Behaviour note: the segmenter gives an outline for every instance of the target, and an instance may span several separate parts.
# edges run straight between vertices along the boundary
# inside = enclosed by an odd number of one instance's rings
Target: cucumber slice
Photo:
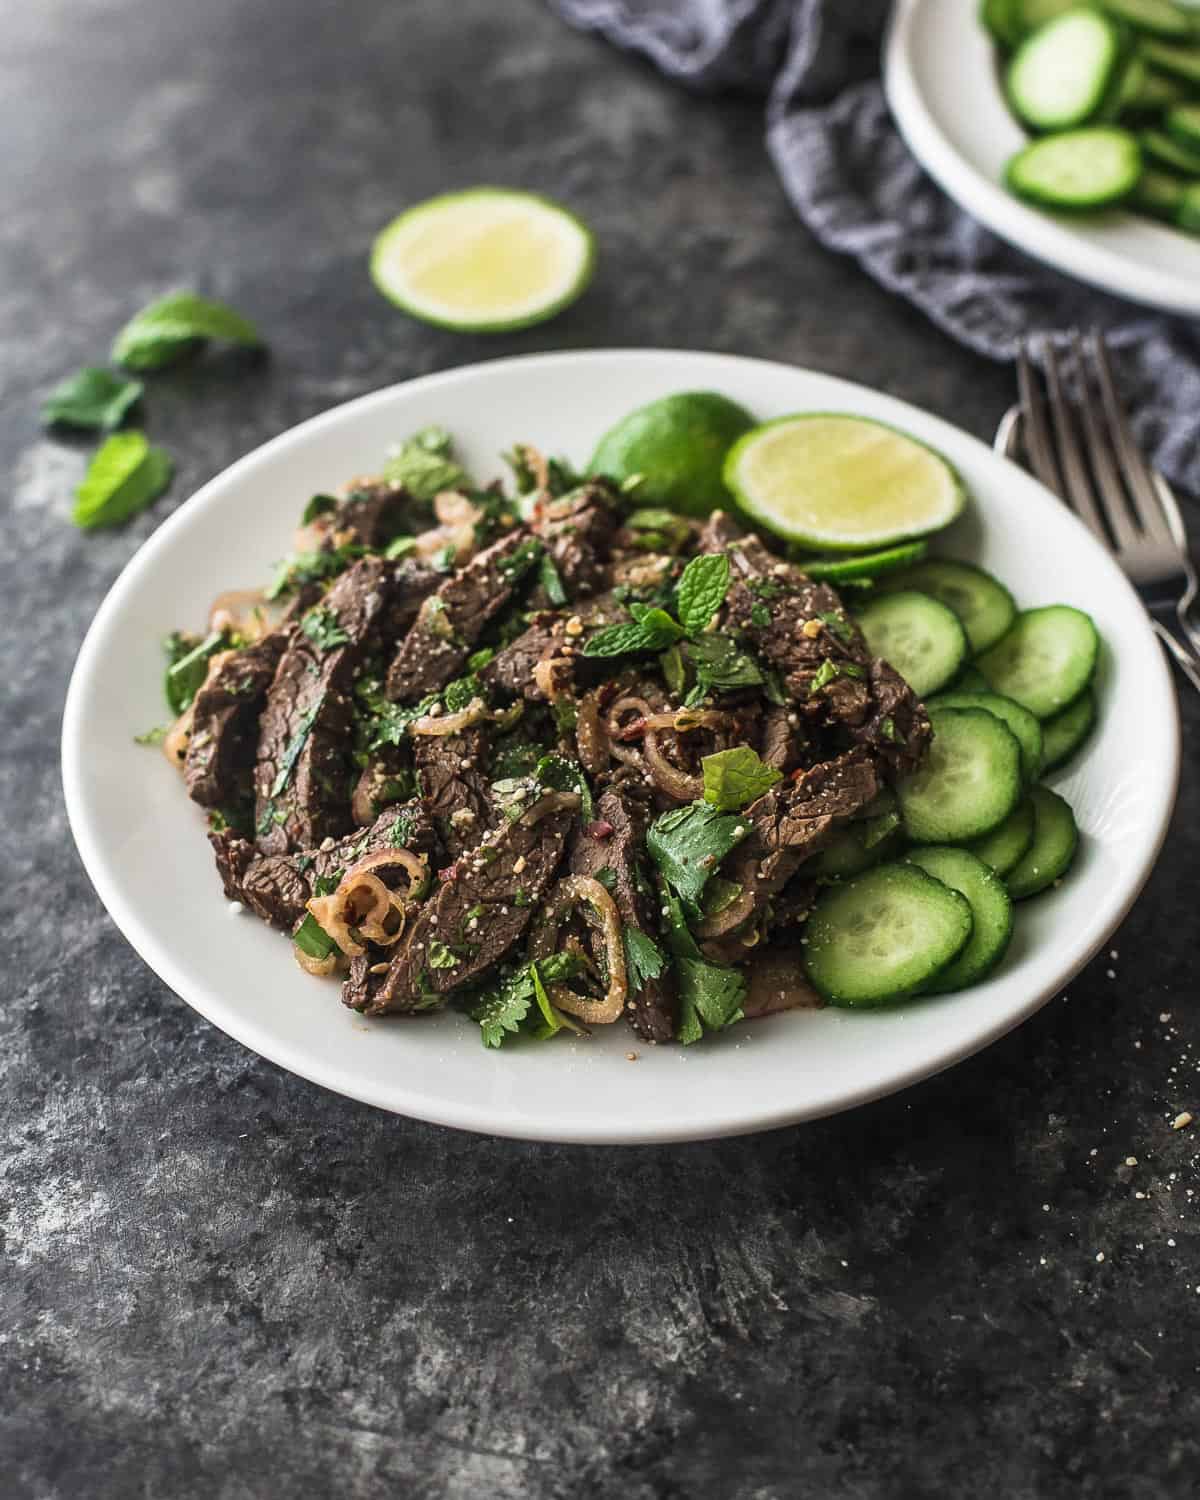
[[[924,698],[952,679],[967,656],[967,638],[958,618],[944,605],[927,595],[913,591],[902,591],[872,599],[858,614],[857,619],[872,655],[886,659],[905,679],[919,697]]]
[[[1057,794],[1042,786],[1035,786],[1029,792],[1034,814],[1034,839],[1031,848],[1006,877],[1006,885],[1013,900],[1024,899],[1038,893],[1058,880],[1072,864],[1078,845],[1078,829],[1070,806]]]
[[[1148,35],[1175,40],[1189,40],[1193,34],[1192,23],[1187,14],[1169,0],[1099,0],[1100,7],[1111,16]]]
[[[1193,178],[1200,177],[1200,150],[1190,149],[1163,131],[1148,129],[1139,133],[1138,138],[1144,157],[1169,169]]]
[[[922,558],[926,551],[926,542],[916,541],[887,549],[849,557],[816,557],[799,560],[797,564],[812,580],[835,582],[850,579],[872,578],[904,568]]]
[[[990,687],[983,675],[972,664],[968,663],[961,670],[949,686],[948,690],[958,693],[990,693]]]
[[[1021,30],[1017,18],[1018,0],[981,0],[980,9],[980,21],[998,43],[1006,48],[1014,46],[1021,38]]]
[[[1057,605],[1022,612],[1006,636],[975,662],[995,693],[1012,698],[1039,718],[1049,718],[1073,701],[1090,682],[1096,667],[1100,640],[1090,616],[1069,606]]]
[[[1182,145],[1192,151],[1200,153],[1200,104],[1179,104],[1169,109],[1164,122],[1168,134]]]
[[[1034,816],[1032,803],[1028,799],[1021,801],[1005,821],[990,834],[968,845],[970,851],[1001,876],[1007,875],[1017,864],[1032,846],[1034,834]]]
[[[1000,719],[982,709],[931,709],[934,738],[924,762],[913,775],[899,784],[897,791],[905,831],[915,843],[963,843],[986,836],[1009,816],[1021,796],[1021,749],[1014,735]]]
[[[1004,883],[988,865],[967,851],[945,846],[935,846],[910,853],[908,860],[965,898],[971,907],[973,922],[971,936],[959,954],[925,989],[925,994],[940,994],[969,987],[984,978],[1003,958],[1011,939],[1013,927],[1012,902]]]
[[[1034,141],[1011,158],[1004,173],[1007,186],[1018,196],[1047,207],[1077,211],[1106,207],[1121,200],[1134,190],[1142,169],[1141,151],[1133,134],[1113,126],[1098,126],[1066,131]]]
[[[909,864],[888,864],[826,891],[809,917],[805,932],[806,965],[811,983],[830,1003],[843,1006],[874,1006],[917,993],[947,967],[968,942],[972,927],[971,905],[961,894]]]
[[[882,590],[908,589],[928,594],[949,608],[962,622],[972,654],[977,654],[989,648],[1008,631],[1016,617],[1016,608],[1012,595],[1005,586],[982,570],[970,564],[948,559],[929,558],[880,585]]]
[[[950,691],[938,695],[929,703],[928,708],[981,709],[991,713],[1005,723],[1017,740],[1021,750],[1021,763],[1023,779],[1028,783],[1036,779],[1044,766],[1043,735],[1042,728],[1034,715],[1012,699],[987,692],[981,693]]]
[[[1096,698],[1090,687],[1064,710],[1043,723],[1044,770],[1052,769],[1064,763],[1076,752],[1091,733],[1097,718]]]
[[[1104,102],[1122,58],[1120,31],[1108,17],[1091,8],[1072,9],[1040,27],[1020,45],[1009,66],[1005,83],[1011,104],[1018,117],[1036,130],[1067,130],[1091,118]]]
[[[1138,99],[1145,85],[1147,69],[1143,59],[1135,53],[1127,57],[1117,72],[1104,102],[1096,116],[1096,121],[1100,123],[1113,123],[1119,121],[1123,115],[1136,110]]]
[[[894,813],[890,817],[892,828],[874,843],[869,842],[869,825],[856,823],[848,826],[823,850],[804,865],[805,876],[827,879],[846,879],[855,876],[896,855],[903,846],[904,841],[899,829],[899,815]]]
[[[1190,184],[1185,189],[1182,201],[1175,218],[1175,226],[1191,234],[1200,234],[1200,184]]]
[[[1019,39],[1030,34],[1067,11],[1077,7],[1079,0],[1014,0],[1014,17]]]
[[[1149,63],[1163,72],[1190,85],[1200,85],[1200,46],[1181,46],[1145,39],[1141,44],[1142,53]]]
[[[1186,181],[1167,173],[1149,167],[1144,171],[1130,200],[1130,205],[1148,215],[1173,225],[1178,219],[1187,197],[1188,185]]]
[[[1126,106],[1129,112],[1137,114],[1157,113],[1188,100],[1189,90],[1182,82],[1147,66],[1143,70],[1143,77],[1136,93]]]

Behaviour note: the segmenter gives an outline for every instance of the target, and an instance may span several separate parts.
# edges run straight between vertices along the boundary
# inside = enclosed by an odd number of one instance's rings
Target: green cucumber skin
[[[1004,638],[974,663],[988,681],[992,692],[1014,699],[1040,719],[1050,718],[1070,704],[1091,682],[1096,670],[1099,651],[1099,636],[1094,623],[1086,613],[1066,605],[1048,605],[1022,612]],[[1043,671],[1030,682],[1028,669],[1023,680],[1019,670],[1022,648],[1028,657],[1047,628],[1053,630],[1056,624],[1061,631],[1071,630],[1075,637],[1073,644],[1077,657],[1074,662],[1061,661],[1056,678],[1051,683]]]
[[[1055,769],[1070,760],[1088,740],[1098,720],[1098,708],[1093,690],[1089,686],[1077,699],[1058,714],[1043,722],[1044,771]]]
[[[1052,132],[1067,131],[1084,125],[1096,115],[1108,97],[1122,60],[1121,31],[1111,19],[1098,10],[1088,12],[1089,26],[1095,40],[1096,68],[1090,84],[1072,110],[1031,97],[1030,87],[1042,56],[1056,48],[1060,51],[1080,45],[1081,22],[1085,13],[1081,10],[1078,14],[1068,13],[1048,21],[1022,42],[1012,57],[1005,74],[1005,92],[1015,116],[1033,130]]]
[[[1016,738],[1021,749],[1022,774],[1026,782],[1033,782],[1042,771],[1044,762],[1044,746],[1042,730],[1036,718],[1015,701],[990,692],[974,693],[946,691],[929,701],[928,708],[975,708],[991,713],[1007,726]]]
[[[1042,786],[1036,786],[1029,792],[1034,807],[1035,825],[1033,845],[1029,851],[1005,878],[1010,895],[1014,901],[1027,899],[1052,886],[1065,875],[1073,863],[1079,847],[1079,834],[1072,810],[1064,798]]]
[[[1005,168],[1005,185],[1020,198],[1065,213],[1086,213],[1120,203],[1135,191],[1143,166],[1141,152],[1135,137],[1127,131],[1114,126],[1099,126],[1077,131],[1066,131],[1044,136],[1034,141],[1013,156]],[[1065,197],[1060,187],[1045,185],[1045,163],[1067,143],[1078,145],[1078,137],[1101,135],[1119,137],[1125,158],[1120,172],[1110,177],[1103,187]]]
[[[1021,801],[1006,820],[991,833],[964,846],[1002,877],[1006,876],[1032,848],[1034,834],[1034,819],[1032,805],[1028,800]]]
[[[948,846],[930,846],[909,854],[908,860],[963,896],[971,906],[973,919],[972,933],[960,954],[927,985],[923,993],[929,995],[942,994],[967,988],[981,981],[1002,961],[1011,940],[1014,924],[1011,898],[1001,878],[982,861],[968,851]]]
[[[879,588],[888,592],[905,589],[928,594],[957,615],[966,633],[971,654],[977,655],[997,642],[1011,627],[1018,611],[1010,591],[999,581],[979,567],[953,559],[927,558],[884,582]]]
[[[1200,104],[1180,104],[1168,110],[1164,120],[1164,125],[1168,134],[1181,145],[1200,154]]]
[[[1020,799],[1022,786],[1020,745],[1006,724],[982,709],[935,709],[929,714],[934,731],[934,748],[923,766],[898,787],[903,825],[910,840],[917,844],[952,844],[973,842],[994,831],[1008,818]],[[966,743],[969,751],[971,738],[976,738],[991,767],[990,797],[986,806],[981,805],[986,795],[978,792],[973,813],[969,804],[957,803],[939,786],[936,744],[939,734],[948,742]],[[960,763],[970,757],[960,755]]]
[[[1200,152],[1184,146],[1173,137],[1159,130],[1148,129],[1140,132],[1138,139],[1145,157],[1173,171],[1180,172],[1193,179],[1200,178]]]
[[[968,639],[957,616],[937,599],[914,590],[880,593],[858,613],[857,620],[872,654],[886,659],[908,682],[918,696],[925,698],[937,692],[958,673],[968,655]],[[935,644],[941,655],[940,661],[933,664],[895,659],[889,656],[887,633],[895,621],[903,622],[906,614],[915,620],[925,620],[931,635],[936,632]]]

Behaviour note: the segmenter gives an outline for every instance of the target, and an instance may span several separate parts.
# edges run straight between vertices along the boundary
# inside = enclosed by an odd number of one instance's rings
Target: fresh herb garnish
[[[510,587],[514,587],[542,557],[544,549],[540,540],[530,537],[519,543],[510,556],[501,560],[497,565],[497,569]]]
[[[430,558],[430,565],[437,571],[445,573],[453,572],[456,564],[457,552],[454,545],[449,543],[433,552]]]
[[[266,599],[272,601],[285,597],[308,583],[321,582],[336,576],[347,569],[353,561],[364,555],[366,549],[356,544],[349,544],[338,548],[291,554],[280,562],[275,575],[265,592]]]
[[[489,646],[478,649],[469,656],[466,663],[469,672],[473,674],[478,673],[492,661],[496,654],[495,649]]]
[[[669,890],[663,888],[664,903],[667,910],[666,939],[673,956],[679,996],[680,1017],[676,1035],[681,1044],[689,1045],[701,1039],[706,1029],[719,1030],[743,1018],[742,1004],[746,989],[746,979],[739,970],[710,962],[704,958],[687,926],[680,904]]]
[[[757,800],[782,779],[779,770],[765,764],[754,749],[747,745],[718,752],[705,757],[701,761],[705,802],[724,812],[736,811]]]
[[[834,611],[820,613],[816,618],[838,639],[844,644],[849,644],[853,639],[854,631],[847,618],[841,613]]]
[[[413,705],[401,705],[384,698],[381,680],[372,676],[364,676],[355,685],[356,747],[363,752],[371,752],[386,746],[399,746],[405,742],[409,726],[416,719],[426,716],[439,701],[438,695],[430,695]]]
[[[894,719],[890,716],[886,716],[880,723],[880,732],[884,738],[891,742],[895,743],[899,738]]]
[[[538,1005],[538,1014],[542,1014],[534,973],[536,967],[541,984],[562,982],[578,976],[584,966],[575,954],[557,953],[538,961],[525,964],[501,983],[497,990],[481,998],[471,1010],[470,1015],[480,1026],[484,1046],[490,1048],[500,1047],[507,1038],[521,1030],[533,1007]],[[555,1034],[567,1021],[555,1007],[554,1015],[558,1023],[551,1035]],[[539,1039],[546,1039],[547,1035],[542,1028],[531,1033]],[[548,994],[545,1003],[550,1004]]]
[[[301,526],[307,526],[321,516],[337,511],[339,502],[335,497],[322,493],[318,493],[310,498],[302,513],[301,520]]]
[[[682,627],[664,610],[631,602],[628,607],[633,618],[629,621],[606,627],[591,637],[583,649],[583,655],[590,657],[609,657],[633,653],[661,651],[677,642],[683,635]]]
[[[485,697],[483,686],[476,674],[472,672],[449,683],[442,692],[442,700],[448,713],[456,713],[466,708],[474,699]]]
[[[556,606],[565,606],[568,601],[566,590],[557,566],[549,553],[545,553],[540,561],[539,581],[550,603]]]
[[[406,810],[397,815],[390,831],[388,843],[391,847],[400,848],[407,847],[412,838],[414,829],[414,820],[412,812]]]
[[[690,916],[698,916],[705,884],[727,855],[751,831],[745,820],[732,815],[723,815],[706,802],[698,802],[661,815],[650,827],[646,836],[647,850],[660,872],[681,899]]]
[[[150,445],[144,433],[132,430],[111,435],[95,453],[77,490],[72,518],[76,525],[85,529],[120,524],[148,506],[167,488],[172,474],[172,463],[163,449]]]
[[[453,968],[458,964],[459,958],[442,940],[434,939],[429,942],[427,949],[427,962],[431,968],[440,970]]]
[[[594,877],[610,894],[615,889],[617,882],[617,873],[611,866],[604,866],[596,871]]]
[[[118,375],[104,368],[88,367],[65,379],[50,392],[43,405],[41,415],[43,423],[50,425],[58,424],[107,432],[117,428],[145,392],[141,381]]]
[[[629,987],[635,993],[640,993],[647,981],[660,977],[666,966],[666,956],[652,938],[634,926],[625,923],[622,932]]]
[[[117,335],[112,351],[114,361],[129,368],[144,370],[159,368],[172,362],[206,340],[215,339],[245,346],[258,346],[262,341],[259,332],[251,322],[227,306],[189,292],[177,292],[155,301],[136,314]]]
[[[301,716],[297,729],[282,755],[277,773],[272,783],[268,794],[271,799],[278,797],[287,784],[297,761],[308,739],[317,716],[324,702],[325,694],[323,690],[314,703]]]
[[[688,650],[696,670],[698,687],[702,693],[710,689],[729,690],[763,684],[763,672],[756,660],[734,638],[720,634],[706,634],[698,640],[689,641]]]
[[[535,778],[541,786],[556,790],[578,793],[581,799],[580,814],[585,822],[591,822],[594,816],[594,804],[590,787],[581,766],[574,760],[557,753],[551,753],[539,759],[534,771]]]
[[[655,552],[677,552],[684,546],[690,535],[690,527],[683,517],[664,509],[649,508],[635,511],[628,516],[623,525],[632,534],[631,541],[636,549]]]
[[[386,560],[396,560],[413,551],[416,545],[416,539],[411,536],[403,535],[395,538],[385,546],[383,555]]]
[[[222,632],[210,632],[200,643],[192,644],[189,639],[176,633],[169,636],[164,644],[169,659],[164,681],[165,696],[170,709],[177,717],[189,708],[206,679],[210,657],[230,644]]]
[[[326,959],[335,951],[337,945],[334,940],[320,925],[311,913],[307,913],[293,934],[293,944],[307,956],[319,961]]]
[[[769,608],[761,602],[755,602],[750,609],[750,621],[753,626],[760,629],[769,627],[771,620],[771,614]]]
[[[301,628],[304,635],[323,653],[349,642],[350,638],[334,612],[326,607],[319,605],[309,610],[302,619]]]
[[[847,662],[839,662],[828,658],[823,661],[811,680],[809,688],[809,697],[814,696],[834,681],[843,676],[860,679],[864,674],[862,668],[856,664]]]
[[[430,501],[441,491],[460,489],[471,484],[469,473],[454,459],[452,440],[449,433],[441,426],[429,426],[419,431],[403,442],[389,458],[384,469],[384,476],[391,484],[403,487],[416,499]]]
[[[167,726],[156,726],[134,737],[134,742],[139,745],[146,746],[157,746],[162,744],[169,730]]]
[[[730,566],[728,557],[723,553],[699,555],[688,562],[676,587],[678,617],[688,637],[698,637],[708,626],[720,608],[727,594],[730,580]]]
[[[678,645],[671,645],[659,658],[660,669],[666,686],[673,696],[681,698],[686,688],[686,671],[682,655]]]

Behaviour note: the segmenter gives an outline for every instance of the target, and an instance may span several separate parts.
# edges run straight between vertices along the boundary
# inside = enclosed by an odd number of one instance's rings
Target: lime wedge
[[[743,511],[757,523],[785,539],[834,552],[885,546],[941,529],[957,518],[965,502],[965,489],[956,471],[936,452],[900,431],[870,419],[838,413],[807,413],[776,419],[749,432],[734,445],[725,461],[724,478]]]
[[[580,296],[590,278],[594,260],[594,240],[589,230],[572,214],[549,200],[530,193],[499,188],[478,188],[433,198],[411,208],[390,223],[376,238],[371,257],[371,274],[380,291],[412,316],[435,325],[460,331],[497,332],[527,327],[549,318]]]

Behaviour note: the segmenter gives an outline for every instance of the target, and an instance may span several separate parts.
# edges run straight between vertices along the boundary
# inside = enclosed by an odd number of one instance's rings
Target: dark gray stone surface
[[[137,544],[194,488],[261,440],[346,397],[415,374],[510,352],[611,344],[676,344],[781,357],[884,386],[987,436],[1009,395],[1009,376],[960,351],[846,265],[817,251],[793,220],[769,171],[753,102],[692,100],[525,2],[40,0],[6,8],[0,64],[0,446],[11,469],[2,568],[3,1005],[0,1110],[0,1492],[15,1499],[369,1496],[779,1500],[802,1496],[1155,1497],[1194,1494],[1200,1451],[1199,1130],[1171,1132],[1175,1111],[1200,1105],[1194,886],[1200,787],[1190,747],[1177,820],[1162,861],[1115,946],[1020,1032],[942,1078],[841,1119],[719,1145],[619,1151],[524,1146],[413,1124],[331,1096],[256,1059],[194,1015],[138,961],[96,902],[73,852],[59,789],[56,736],[69,667],[91,614]],[[530,184],[576,204],[598,229],[602,268],[587,298],[548,328],[493,340],[455,338],[405,321],[371,291],[364,256],[373,231],[408,199],[475,180]],[[227,297],[270,331],[270,361],[215,355],[155,378],[148,424],[180,464],[170,495],[123,531],[83,537],[65,519],[85,449],[38,431],[39,393],[82,362],[99,359],[122,318],[151,295],[181,282]],[[1191,748],[1200,715],[1186,704]]]

